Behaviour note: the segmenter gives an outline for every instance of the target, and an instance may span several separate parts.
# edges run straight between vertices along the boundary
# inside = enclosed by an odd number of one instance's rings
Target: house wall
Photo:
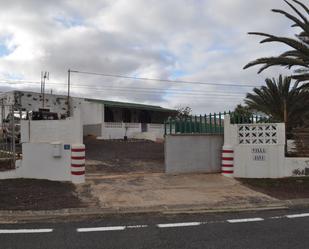
[[[132,123],[112,122],[104,122],[102,126],[102,134],[100,138],[98,139],[123,139],[125,135],[129,138],[133,138],[135,133],[140,133],[141,131],[141,124],[139,123]]]
[[[212,173],[216,173],[220,172],[221,168],[221,150],[223,143],[223,136],[219,135],[167,135],[165,138],[165,169],[166,173],[190,173],[197,172]]]
[[[83,125],[91,125],[102,124],[103,121],[104,123],[104,104],[102,103],[100,103],[85,101],[82,100],[81,105],[81,111],[82,121]]]
[[[83,127],[83,136],[92,135],[108,139],[116,139],[123,138],[126,130],[123,124],[120,130],[117,126],[105,125],[105,107],[104,103],[88,101],[82,98],[72,97],[70,105],[71,107],[71,113],[77,107],[76,103],[78,103],[81,110],[81,116]],[[27,111],[37,111],[42,108],[43,94],[23,91],[15,91],[0,95],[0,100],[2,99],[4,104],[8,104],[15,105],[16,109],[21,108]],[[142,110],[135,109],[129,109],[131,114],[131,121],[130,126],[127,131],[127,136],[130,137],[150,139],[153,140],[158,138],[162,139],[164,134],[163,128],[154,127],[154,128],[148,125],[147,133],[141,133],[141,124],[139,124]],[[59,114],[59,118],[67,114],[67,96],[45,94],[45,103],[44,108],[48,108],[51,112],[55,112]],[[124,108],[111,107],[115,123],[123,123],[123,112]],[[167,114],[165,113],[153,111],[149,111],[151,117],[151,121],[155,123],[160,123]],[[39,130],[44,130],[48,128],[44,124],[36,123]],[[30,132],[33,140],[35,135],[30,121],[29,126]],[[23,127],[27,127],[25,123]],[[63,132],[64,136],[67,132]],[[68,133],[73,132],[69,130]],[[5,112],[7,115],[8,111]]]
[[[81,100],[81,114],[83,126],[83,136],[92,135],[99,137],[101,136],[102,129],[102,125],[104,122],[104,104],[102,103],[90,102],[89,101]]]
[[[16,91],[12,92],[6,93],[0,95],[0,98],[3,102],[3,104],[15,105],[16,108],[21,108],[27,111],[37,111],[41,108],[43,108],[43,95],[39,93],[23,91]],[[44,108],[50,109],[51,112],[55,112],[61,114],[67,114],[67,96],[49,94],[45,94],[45,101]]]
[[[123,139],[125,135],[129,138],[142,139],[150,140],[154,141],[161,140],[164,138],[164,125],[162,124],[147,124],[147,132],[142,132],[142,124],[140,123],[133,123],[113,122],[105,122],[102,126],[102,135],[97,139]]]

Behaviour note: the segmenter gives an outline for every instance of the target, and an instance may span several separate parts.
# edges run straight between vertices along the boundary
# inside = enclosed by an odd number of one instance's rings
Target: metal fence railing
[[[164,123],[165,131],[165,135],[170,134],[192,134],[196,133],[203,134],[223,134],[224,126],[224,113],[219,113],[217,114],[216,113],[212,114],[195,116],[186,116],[180,117],[170,118]]]
[[[242,115],[232,112],[220,112],[218,113],[213,113],[202,115],[197,116],[190,115],[192,116],[181,116],[170,118],[164,122],[164,129],[165,135],[172,134],[219,134],[219,135],[224,133],[224,123],[225,115],[229,113],[230,119],[231,124],[260,123],[268,123],[271,121],[264,116],[256,115]]]
[[[0,118],[1,116],[0,123],[0,171],[11,169],[15,169],[15,161],[20,158],[21,154],[20,133],[20,120],[21,112],[15,110],[13,105],[7,105],[0,103]]]
[[[230,120],[231,124],[248,124],[265,123],[269,123],[274,122],[274,121],[265,116],[259,115],[246,115],[238,114],[233,112],[229,112]]]

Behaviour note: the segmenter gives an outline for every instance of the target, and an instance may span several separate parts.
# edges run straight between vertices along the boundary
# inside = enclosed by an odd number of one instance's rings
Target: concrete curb
[[[286,206],[288,206],[290,208],[296,208],[309,207],[309,198],[306,198],[302,199],[294,199],[286,200],[284,201]]]
[[[0,223],[32,222],[48,220],[55,220],[59,219],[63,220],[70,219],[81,219],[89,217],[107,216],[111,215],[134,214],[145,214],[153,213],[165,215],[172,214],[182,214],[205,213],[241,212],[250,211],[288,209],[297,206],[309,205],[309,198],[296,201],[281,201],[256,205],[243,205],[243,204],[227,206],[222,206],[196,205],[159,206],[145,207],[119,208],[74,208],[55,210],[42,210],[36,211],[32,210],[22,211],[18,211],[6,210],[0,211]]]

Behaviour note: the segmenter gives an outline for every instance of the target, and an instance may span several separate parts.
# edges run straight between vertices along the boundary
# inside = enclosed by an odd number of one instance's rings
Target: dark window
[[[150,112],[146,110],[142,110],[140,114],[140,122],[143,123],[151,123],[151,116]]]
[[[105,107],[104,110],[104,118],[105,122],[114,122],[114,118],[112,110],[108,107]]]
[[[131,122],[131,111],[128,109],[123,109],[122,114],[122,116],[123,122],[127,122],[127,123]]]

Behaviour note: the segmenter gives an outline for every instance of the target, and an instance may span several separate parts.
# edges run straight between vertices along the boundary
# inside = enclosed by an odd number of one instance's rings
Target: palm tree
[[[286,122],[286,128],[288,132],[294,127],[301,126],[308,122],[309,112],[309,92],[305,90],[305,88],[300,86],[296,81],[293,85],[290,77],[285,77],[283,78],[280,74],[278,80],[272,79],[265,79],[266,85],[259,88],[254,88],[252,93],[248,93],[246,97],[245,102],[251,110],[258,111],[263,113],[270,117],[273,122]]]
[[[285,37],[281,37],[269,34],[258,32],[250,32],[247,34],[267,37],[259,43],[276,42],[282,43],[289,46],[292,49],[277,56],[260,58],[253,61],[244,66],[244,69],[257,65],[262,65],[258,72],[259,73],[268,68],[272,66],[278,66],[278,65],[286,67],[290,69],[295,67],[294,74],[290,77],[297,80],[297,82],[303,82],[308,88],[309,82],[309,23],[307,18],[309,14],[309,10],[306,5],[297,0],[291,0],[296,4],[292,4],[286,0],[284,0],[291,8],[296,14],[296,16],[282,10],[276,9],[272,9],[273,12],[281,14],[290,19],[293,23],[292,27],[296,27],[302,30],[297,36],[296,34],[296,39]]]

